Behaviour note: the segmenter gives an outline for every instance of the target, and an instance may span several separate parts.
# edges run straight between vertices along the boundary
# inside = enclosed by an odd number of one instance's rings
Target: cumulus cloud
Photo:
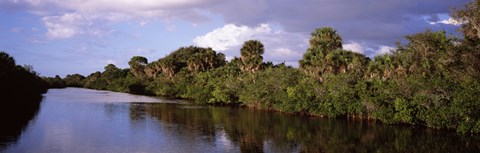
[[[386,54],[390,54],[394,51],[395,51],[396,48],[395,47],[387,46],[379,46],[378,50],[376,51],[376,55]]]
[[[215,50],[223,52],[228,56],[238,56],[240,51],[239,50],[245,41],[254,39],[261,41],[264,45],[266,50],[264,55],[265,59],[273,62],[296,61],[300,59],[307,46],[307,37],[300,33],[289,33],[282,30],[273,30],[271,25],[267,24],[261,24],[255,27],[251,27],[243,25],[228,24],[216,29],[204,35],[196,37],[193,41],[195,45],[203,47],[210,47]]]
[[[203,47],[210,47],[215,50],[220,51],[225,51],[229,49],[234,46],[239,46],[245,41],[251,39],[255,36],[256,37],[263,35],[267,35],[271,33],[271,29],[269,25],[263,24],[257,27],[253,28],[246,26],[238,26],[234,24],[228,24],[220,28],[214,30],[202,36],[197,37],[192,41],[197,45]]]
[[[362,54],[366,54],[365,53],[364,45],[363,47],[360,43],[356,42],[351,42],[347,44],[342,45],[344,46],[342,47],[346,50],[348,50]]]

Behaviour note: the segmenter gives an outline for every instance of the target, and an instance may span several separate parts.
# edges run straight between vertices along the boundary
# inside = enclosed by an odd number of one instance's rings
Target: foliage
[[[27,66],[23,67],[16,64],[14,58],[5,52],[0,51],[0,95],[3,99],[0,105],[1,111],[17,111],[21,109],[21,107],[28,107],[33,106],[39,104],[32,103],[28,103],[32,101],[31,99],[35,99],[34,101],[38,101],[37,99],[41,98],[41,94],[46,92],[48,88],[48,84],[35,72],[31,66]]]
[[[322,75],[325,73],[332,72],[332,63],[333,58],[337,58],[339,56],[333,55],[341,52],[334,53],[332,54],[335,50],[342,49],[342,39],[339,34],[337,34],[336,30],[330,27],[325,27],[323,28],[319,28],[314,31],[311,35],[310,42],[310,47],[299,62],[300,66],[300,70],[309,75],[315,79],[322,81],[323,79]],[[328,55],[331,63],[327,63],[327,57]]]
[[[66,86],[73,87],[81,87],[83,86],[85,77],[83,75],[77,74],[71,74],[73,75],[68,75],[63,79],[65,82]]]
[[[288,88],[297,84],[299,77],[297,70],[291,67],[283,65],[279,65],[275,67],[270,67],[260,72],[254,74],[253,76],[249,75],[242,75],[241,83],[244,87],[238,92],[239,99],[243,104],[251,107],[255,107],[267,109],[284,110],[291,112],[295,112],[295,109],[290,100],[287,93]]]
[[[66,87],[66,83],[65,82],[60,76],[56,75],[56,76],[52,78],[53,77],[45,77],[43,78],[46,83],[47,81],[47,83],[50,89],[51,88],[64,88]]]
[[[136,77],[144,77],[145,75],[145,74],[144,70],[147,64],[148,64],[148,60],[144,57],[140,56],[135,56],[131,58],[131,59],[128,63],[130,67],[130,73]],[[112,65],[114,66],[113,64],[109,64],[107,67]],[[105,69],[107,69],[106,67]]]
[[[453,18],[458,22],[463,23],[461,27],[461,30],[464,34],[467,39],[475,41],[480,41],[480,11],[479,13],[480,7],[480,0],[475,0],[465,5],[464,7],[460,8],[456,8],[452,13]]]
[[[240,67],[243,72],[249,72],[254,73],[262,68],[263,59],[262,55],[264,52],[264,47],[262,43],[260,41],[256,40],[250,40],[245,42],[240,51],[241,56],[240,59]]]

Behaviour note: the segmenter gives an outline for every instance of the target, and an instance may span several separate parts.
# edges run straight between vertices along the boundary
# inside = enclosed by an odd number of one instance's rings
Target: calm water
[[[5,130],[8,123],[2,123],[2,135],[0,135],[0,152],[36,152],[40,153],[65,152],[71,153],[100,152],[247,152],[480,152],[480,137],[466,136],[460,136],[453,132],[398,126],[391,126],[377,123],[342,120],[313,118],[240,108],[201,106],[190,105],[182,101],[161,99],[120,93],[73,88],[66,89],[52,89],[46,94],[37,112],[30,116],[30,120]]]

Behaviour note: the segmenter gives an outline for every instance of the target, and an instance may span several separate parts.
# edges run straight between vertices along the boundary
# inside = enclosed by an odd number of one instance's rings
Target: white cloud
[[[14,6],[21,6],[31,13],[43,17],[44,24],[48,31],[47,37],[56,39],[69,38],[84,34],[90,34],[96,36],[103,35],[109,31],[101,27],[105,25],[112,25],[108,23],[122,22],[126,21],[131,22],[137,22],[141,27],[147,24],[151,21],[159,20],[164,21],[174,21],[178,19],[185,20],[196,23],[212,20],[206,15],[204,10],[198,8],[205,7],[221,0],[130,0],[41,0],[8,0],[6,4]],[[175,26],[171,25],[166,27],[168,31],[175,31]],[[87,26],[84,22],[89,22]]]
[[[107,11],[127,11],[131,12],[142,11],[180,8],[189,7],[206,3],[211,2],[216,0],[160,0],[162,1],[154,0],[114,0],[116,1],[108,0],[65,0],[61,1],[57,0],[18,0],[14,3],[26,3],[34,7],[44,7],[47,5],[51,7],[61,8],[66,9],[73,10],[81,12],[90,12],[95,13]]]
[[[84,23],[85,19],[80,15],[78,14],[73,13],[69,14],[66,14],[62,16],[55,16],[45,17],[42,19],[44,23],[48,30],[47,35],[50,38],[69,38],[81,33],[80,29],[81,30],[80,26]]]
[[[103,19],[114,22],[130,20],[135,20],[142,24],[151,19],[169,19],[180,18],[193,21],[208,20],[208,18],[204,16],[196,9],[221,0],[114,0],[116,1],[108,0],[17,0],[14,4],[25,4],[29,7],[29,12],[42,16],[46,16],[59,15],[58,12],[64,12],[77,13],[86,16],[97,16]]]
[[[257,36],[261,35],[270,34],[271,30],[270,26],[265,24],[260,25],[260,26],[255,28],[251,28],[246,26],[237,26],[233,24],[228,24],[220,28],[216,29],[210,32],[205,35],[196,37],[193,41],[196,45],[203,47],[210,47],[215,50],[220,51],[225,51],[234,46],[242,45],[245,40],[253,39],[253,36]]]
[[[276,48],[266,51],[265,55],[264,55],[266,60],[271,61],[275,63],[279,63],[284,62],[288,65],[294,66],[296,65],[291,63],[297,63],[302,57],[306,49],[298,50],[296,51],[289,48],[279,47],[280,48]],[[295,47],[290,47],[293,48]]]
[[[275,49],[271,51],[273,52],[269,52],[272,56],[285,57],[297,56],[301,56],[302,55],[298,52],[296,52],[288,48],[277,48]]]
[[[250,27],[242,25],[238,26],[234,24],[228,24],[204,35],[196,37],[193,41],[195,45],[203,47],[210,47],[214,50],[224,52],[228,56],[238,56],[240,51],[239,50],[245,41],[254,39],[262,42],[265,46],[264,61],[268,60],[273,62],[294,61],[298,61],[306,50],[308,37],[299,33],[291,33],[280,30],[273,30],[269,24],[262,24],[256,27]]]
[[[357,53],[364,54],[365,52],[364,46],[357,42],[353,42],[353,41],[347,44],[344,44],[343,47],[345,50],[349,50]]]
[[[47,37],[52,39],[56,39],[69,38],[82,34],[86,34],[94,36],[101,36],[111,32],[108,30],[100,28],[100,24],[93,24],[95,17],[89,17],[76,13],[67,13],[61,16],[51,16],[43,17],[42,19],[47,29]]]
[[[458,26],[463,24],[465,23],[454,19],[450,17],[450,18],[447,19],[434,22],[429,22],[429,24],[433,25],[440,24],[453,25]]]
[[[383,46],[380,46],[378,50],[376,51],[376,55],[386,54],[390,54],[391,53],[396,49],[395,47],[385,46],[381,45]]]

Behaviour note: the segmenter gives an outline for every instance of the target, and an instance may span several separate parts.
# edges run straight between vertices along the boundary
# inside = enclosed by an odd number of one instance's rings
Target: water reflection
[[[75,153],[94,152],[480,152],[480,139],[476,136],[460,136],[453,132],[387,125],[369,122],[315,118],[239,108],[223,107],[215,107],[190,105],[180,101],[143,97],[132,95],[82,89],[62,89],[49,91],[45,96],[39,115],[31,114],[21,119],[18,125],[16,122],[1,120],[5,123],[9,123],[10,129],[2,124],[1,135],[1,152],[34,152],[38,153],[63,152]],[[16,111],[1,115],[2,119],[9,119]],[[155,103],[148,103],[136,102],[131,100],[148,100]],[[117,100],[114,95],[122,95]],[[35,122],[28,123],[33,117]],[[126,97],[130,100],[122,99]]]
[[[133,111],[145,111],[150,116],[167,127],[166,133],[180,133],[188,137],[201,136],[203,141],[207,141],[213,144],[221,139],[225,143],[230,143],[238,146],[241,152],[477,152],[480,148],[479,137],[462,137],[453,132],[440,131],[421,128],[391,126],[370,122],[312,118],[239,108],[217,107],[202,107],[192,106],[188,107],[176,104],[146,104],[140,109],[129,109]],[[132,107],[139,108],[138,103]],[[138,114],[138,112],[130,112],[130,114]]]
[[[4,150],[7,147],[16,143],[24,130],[28,127],[27,126],[35,117],[37,115],[40,108],[41,97],[34,97],[30,98],[26,97],[21,99],[5,99],[0,106],[0,122],[2,123],[0,133],[0,151]]]

